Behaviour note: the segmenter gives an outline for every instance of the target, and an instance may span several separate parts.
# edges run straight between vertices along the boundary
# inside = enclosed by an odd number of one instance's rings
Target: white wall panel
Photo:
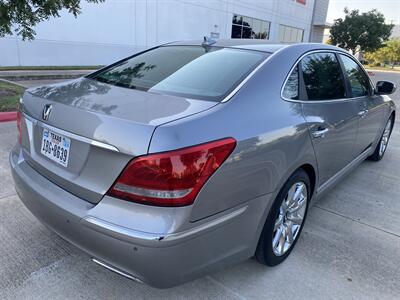
[[[61,17],[40,23],[35,29],[37,33],[36,39],[32,42],[17,41],[12,37],[0,39],[0,65],[90,65],[105,64],[143,49],[162,43],[187,39],[199,39],[211,32],[219,32],[221,38],[231,38],[232,18],[234,13],[271,22],[270,31],[270,40],[279,42],[279,24],[304,29],[304,41],[308,41],[313,11],[314,0],[307,0],[306,5],[302,5],[294,0],[189,0],[107,0],[103,3],[95,4],[82,3],[82,13],[76,18],[64,11],[60,13]]]

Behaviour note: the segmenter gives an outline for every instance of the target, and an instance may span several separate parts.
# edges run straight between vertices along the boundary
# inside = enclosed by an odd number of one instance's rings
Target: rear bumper
[[[195,223],[189,229],[167,234],[163,234],[139,231],[109,222],[99,215],[93,217],[92,211],[97,210],[104,200],[98,204],[94,205],[75,196],[62,189],[39,174],[24,161],[17,149],[10,154],[10,162],[17,192],[25,206],[42,222],[62,237],[86,252],[98,261],[148,284],[160,288],[171,287],[198,277],[212,271],[219,270],[227,265],[247,259],[253,255],[265,216],[266,209],[270,202],[270,196],[263,196],[250,201],[245,205]]]

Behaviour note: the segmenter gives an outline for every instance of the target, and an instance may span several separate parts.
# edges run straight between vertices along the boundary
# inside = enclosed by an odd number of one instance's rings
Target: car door
[[[356,154],[360,154],[373,145],[374,143],[379,137],[382,131],[384,112],[383,101],[381,97],[382,96],[374,95],[370,81],[367,75],[359,64],[351,57],[345,54],[339,54],[341,62],[349,87],[352,99],[357,106],[359,118],[358,121],[358,133],[355,148]]]
[[[325,183],[355,158],[354,147],[357,135],[358,119],[358,108],[356,104],[348,98],[348,93],[345,82],[338,58],[334,52],[324,51],[316,51],[304,56],[288,78],[283,91],[283,97],[288,100],[301,102],[303,113],[308,125],[318,165],[320,184]],[[297,97],[293,92],[294,80],[298,81],[299,88]],[[298,72],[297,79],[295,72]]]

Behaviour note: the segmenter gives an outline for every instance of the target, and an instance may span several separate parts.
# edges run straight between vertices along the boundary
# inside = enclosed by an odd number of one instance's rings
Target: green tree
[[[365,58],[369,61],[373,62],[375,64],[379,63],[381,64],[389,61],[393,69],[395,64],[400,62],[400,39],[392,39],[385,43],[383,47],[373,52],[366,53]]]
[[[365,13],[360,14],[359,10],[354,10],[350,11],[345,7],[345,19],[340,18],[335,20],[330,32],[330,39],[332,40],[332,44],[336,45],[347,50],[351,50],[353,54],[361,51],[372,52],[380,48],[384,42],[388,40],[391,34],[392,29],[394,25],[390,24],[385,24],[385,19],[383,15],[375,9]]]
[[[387,50],[387,57],[389,62],[391,63],[393,69],[395,64],[400,62],[400,39],[392,39],[386,43],[385,47]]]
[[[387,59],[386,56],[386,52],[384,47],[372,52],[367,52],[364,57],[368,62],[370,64],[376,65],[384,63]]]
[[[80,12],[80,0],[0,0],[0,37],[13,34],[13,32],[17,35],[22,37],[23,40],[27,39],[30,40],[34,39],[36,33],[33,28],[40,22],[51,18],[52,17],[59,17],[59,10],[66,9],[76,17]],[[88,2],[96,3],[105,1],[103,0],[85,0]]]

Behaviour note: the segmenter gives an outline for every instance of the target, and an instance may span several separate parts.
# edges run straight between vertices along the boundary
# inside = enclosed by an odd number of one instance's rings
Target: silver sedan
[[[378,82],[374,87],[362,66],[348,53],[336,47],[318,44],[275,45],[249,40],[221,40],[217,42],[208,39],[162,45],[131,56],[77,80],[27,90],[22,98],[18,118],[19,138],[10,155],[10,162],[17,191],[22,201],[36,217],[61,236],[91,255],[94,262],[129,278],[161,288],[171,287],[254,256],[260,263],[271,266],[279,264],[288,257],[300,235],[310,205],[365,159],[379,161],[385,155],[395,118],[395,105],[387,95],[395,91],[395,85],[387,81]]]

